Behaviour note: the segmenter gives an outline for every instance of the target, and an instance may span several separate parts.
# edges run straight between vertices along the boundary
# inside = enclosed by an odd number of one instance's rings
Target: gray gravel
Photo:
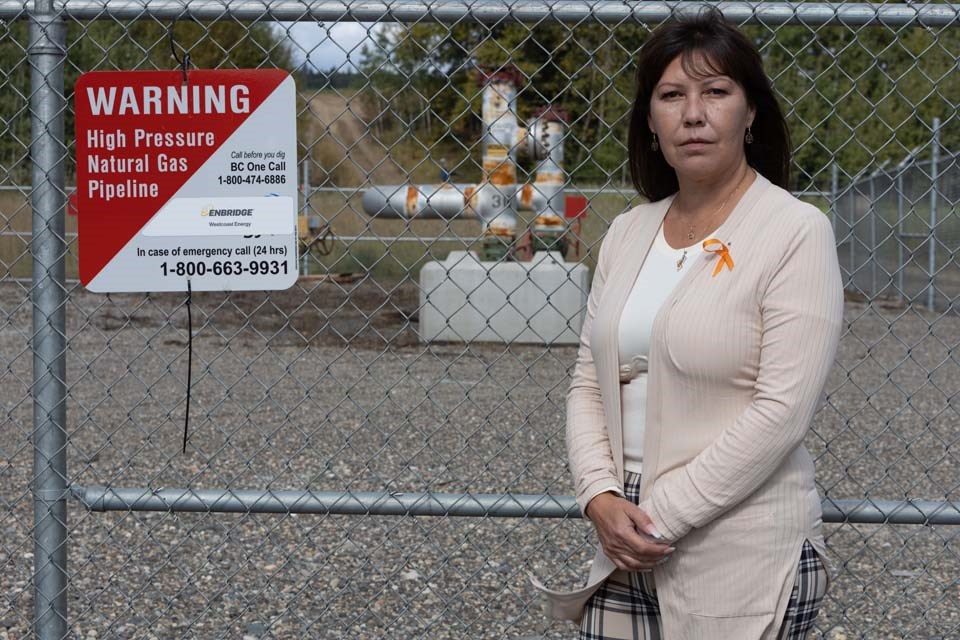
[[[194,380],[188,453],[180,454],[186,379],[186,314],[182,295],[98,296],[74,289],[68,303],[69,475],[72,483],[162,487],[547,493],[569,495],[573,490],[564,464],[563,399],[575,349],[493,345],[421,345],[415,340],[417,289],[362,282],[350,285],[308,284],[280,294],[199,294],[194,297]],[[525,575],[528,570],[559,586],[575,586],[588,569],[595,538],[583,521],[410,517],[133,513],[93,513],[69,501],[70,623],[76,638],[573,638],[573,628],[544,620]],[[818,460],[818,479],[826,497],[843,498],[959,500],[960,482],[956,461],[958,369],[955,353],[960,324],[956,316],[851,302],[846,312],[849,324],[809,446]],[[826,526],[836,579],[817,627],[825,638],[960,638],[957,532],[950,527],[846,525]],[[0,638],[27,638],[32,607],[31,399],[32,355],[28,348],[31,312],[23,286],[0,284],[0,346],[7,366],[0,370],[0,396],[6,413],[0,431]]]

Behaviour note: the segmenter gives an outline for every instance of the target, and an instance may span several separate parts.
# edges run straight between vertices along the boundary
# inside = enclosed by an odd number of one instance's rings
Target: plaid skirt
[[[618,570],[612,574],[587,602],[581,621],[579,640],[663,640],[660,619],[660,610],[651,572],[629,572]],[[817,553],[809,542],[805,541],[801,552],[798,575],[790,597],[785,616],[777,640],[803,640],[812,629],[826,591],[827,578],[826,571]],[[625,491],[627,498],[639,504],[640,474],[626,472]]]

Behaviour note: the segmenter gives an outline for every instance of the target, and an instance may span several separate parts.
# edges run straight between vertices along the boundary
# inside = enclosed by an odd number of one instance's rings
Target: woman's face
[[[728,76],[711,74],[701,77],[687,75],[679,56],[668,65],[653,92],[650,105],[649,127],[657,136],[661,151],[669,165],[677,172],[679,178],[697,181],[728,172],[744,161],[745,153],[743,148],[745,131],[753,122],[755,109],[749,105],[743,88]],[[703,60],[693,60],[693,69],[708,69]]]

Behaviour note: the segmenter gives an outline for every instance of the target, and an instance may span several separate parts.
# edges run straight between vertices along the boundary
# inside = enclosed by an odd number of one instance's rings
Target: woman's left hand
[[[675,549],[664,541],[645,512],[628,500],[609,492],[596,495],[587,505],[587,515],[596,528],[604,553],[619,569],[627,571],[647,571],[666,559]]]

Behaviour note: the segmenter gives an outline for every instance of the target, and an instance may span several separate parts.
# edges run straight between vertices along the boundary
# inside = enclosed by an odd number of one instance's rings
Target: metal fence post
[[[837,238],[838,230],[838,212],[837,207],[839,198],[838,194],[839,188],[839,165],[835,158],[831,164],[830,209],[832,223],[835,239]]]
[[[931,184],[929,221],[930,225],[928,240],[928,260],[929,280],[927,292],[927,308],[933,311],[935,302],[936,260],[936,241],[935,230],[937,222],[938,186],[937,188],[940,148],[940,119],[936,116],[933,121],[933,134],[931,164]]]
[[[903,178],[903,174],[905,170],[905,163],[900,163],[897,172],[897,186],[896,190],[897,198],[897,245],[898,251],[897,272],[898,292],[901,299],[908,299],[904,292],[904,272],[906,268],[904,250],[904,196],[903,191],[904,185]]]
[[[872,173],[869,178],[869,228],[870,238],[869,253],[871,285],[869,296],[871,299],[878,295],[877,284],[877,251],[876,218],[878,214],[878,210],[876,198],[876,181],[884,166],[882,165]]]
[[[857,236],[856,232],[857,214],[856,204],[857,196],[856,188],[857,182],[860,176],[858,175],[851,183],[846,192],[848,201],[849,225],[850,233],[849,256],[849,271],[851,275],[849,285],[856,289],[857,285],[855,255],[855,247]]]
[[[33,491],[34,497],[34,633],[39,640],[58,640],[67,636],[67,521],[65,338],[65,263],[64,118],[65,105],[64,92],[65,24],[56,13],[51,0],[38,0],[30,17],[28,53],[31,65],[32,175],[32,313],[34,449]]]
[[[309,161],[309,155],[305,155],[304,159],[301,166],[302,172],[302,177],[301,181],[302,185],[303,203],[302,209],[300,215],[305,217],[309,215],[310,204],[309,200],[311,195],[310,186]],[[310,251],[305,251],[302,257],[301,266],[301,275],[310,275],[310,268],[309,261],[310,255]]]

